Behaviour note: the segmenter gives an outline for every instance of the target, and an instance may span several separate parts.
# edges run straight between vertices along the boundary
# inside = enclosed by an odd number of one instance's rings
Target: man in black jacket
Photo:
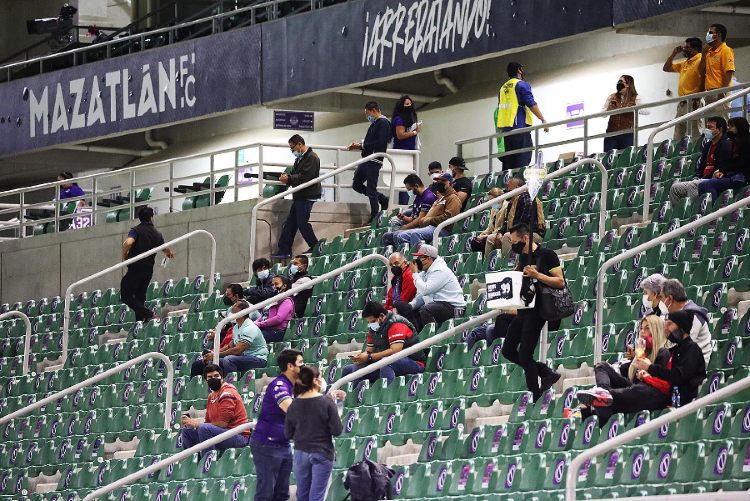
[[[275,275],[270,271],[271,265],[270,261],[265,258],[259,258],[252,262],[252,267],[255,278],[255,286],[250,287],[244,291],[244,295],[247,301],[251,304],[257,304],[272,297],[276,294],[273,289],[272,280]]]
[[[392,138],[392,129],[390,121],[381,113],[378,103],[371,101],[365,105],[365,114],[370,124],[363,143],[353,143],[348,146],[348,150],[361,150],[363,158],[373,154],[386,152],[388,145]],[[366,195],[369,199],[371,211],[370,220],[377,216],[379,209],[385,210],[388,206],[388,198],[376,190],[379,178],[379,172],[383,164],[382,158],[378,158],[359,165],[354,174],[352,189],[358,193]]]
[[[289,271],[292,282],[292,287],[297,287],[305,284],[311,281],[312,279],[308,272],[309,260],[306,255],[296,255],[291,263]],[[295,312],[295,316],[299,318],[303,317],[308,302],[314,289],[311,287],[294,295]]]
[[[321,183],[316,183],[292,194],[292,206],[281,233],[278,244],[278,252],[272,257],[282,259],[288,259],[292,254],[292,248],[296,234],[298,230],[310,248],[307,252],[312,252],[313,247],[317,244],[318,240],[309,221],[313,203],[321,197],[322,192]],[[296,158],[290,174],[283,173],[280,178],[280,182],[290,186],[295,187],[318,178],[320,174],[320,160],[316,153],[310,147],[306,146],[304,139],[296,133],[288,141],[290,149]]]

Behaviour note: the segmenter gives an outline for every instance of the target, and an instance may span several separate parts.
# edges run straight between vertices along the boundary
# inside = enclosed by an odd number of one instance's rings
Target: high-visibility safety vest
[[[520,80],[516,78],[510,78],[501,88],[498,95],[498,109],[496,127],[501,128],[506,128],[514,126],[519,104],[516,92],[516,86]],[[525,108],[526,118],[525,122],[527,126],[532,125],[532,115],[528,107]]]

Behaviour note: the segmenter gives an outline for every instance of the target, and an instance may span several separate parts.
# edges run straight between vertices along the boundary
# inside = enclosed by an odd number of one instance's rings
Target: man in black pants
[[[279,259],[287,259],[291,257],[294,240],[298,230],[309,247],[307,253],[311,253],[318,240],[309,219],[313,205],[322,195],[321,183],[317,183],[292,194],[292,206],[281,233],[278,244],[278,251],[271,257]],[[313,180],[320,176],[320,160],[317,154],[310,147],[306,146],[304,139],[300,135],[296,134],[289,139],[288,143],[291,151],[296,158],[290,174],[283,173],[280,178],[280,182],[295,187]]]
[[[535,401],[558,381],[561,376],[544,364],[534,360],[534,352],[539,341],[542,329],[546,321],[540,315],[535,307],[528,309],[519,309],[515,319],[510,324],[502,349],[503,356],[508,360],[521,366],[525,373],[527,388],[533,395]],[[545,249],[533,242],[531,231],[528,225],[521,223],[510,229],[512,248],[520,257],[515,271],[523,271],[524,276],[553,288],[561,289],[566,286],[559,258],[553,250]],[[541,378],[541,386],[538,379]]]
[[[126,273],[121,280],[120,293],[122,302],[131,308],[135,313],[136,321],[146,321],[153,318],[154,314],[144,306],[147,290],[153,274],[153,268],[155,261],[155,253],[129,265]],[[130,229],[127,237],[122,245],[122,257],[123,261],[137,256],[163,244],[164,240],[162,234],[154,228],[154,210],[149,207],[142,207],[138,214],[140,224]],[[161,251],[169,258],[173,258],[174,254],[168,247]]]
[[[353,143],[348,146],[348,150],[361,150],[363,158],[376,153],[385,153],[393,135],[390,121],[381,113],[378,103],[371,101],[365,105],[365,114],[370,124],[365,137],[362,143]],[[359,165],[354,173],[352,188],[355,192],[368,196],[371,210],[370,220],[376,217],[379,210],[386,210],[388,206],[388,198],[377,191],[380,170],[383,164],[382,158],[378,158]]]

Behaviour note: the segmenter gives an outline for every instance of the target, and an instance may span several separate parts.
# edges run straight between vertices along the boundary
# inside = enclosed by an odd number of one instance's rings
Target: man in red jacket
[[[392,310],[395,303],[399,301],[411,302],[416,295],[416,288],[414,284],[412,273],[405,258],[401,253],[395,252],[389,256],[389,263],[391,272],[393,276],[391,283],[391,287],[388,291],[386,304],[384,306],[386,310]]]

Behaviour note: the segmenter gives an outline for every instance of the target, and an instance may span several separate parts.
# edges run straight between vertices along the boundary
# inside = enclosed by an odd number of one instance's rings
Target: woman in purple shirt
[[[288,297],[264,310],[263,314],[255,323],[261,330],[266,342],[278,342],[282,341],[287,327],[294,314],[295,309],[293,297]],[[291,280],[286,276],[281,276],[277,275],[272,280],[275,295],[279,294],[287,290],[291,287]]]
[[[418,149],[417,138],[420,128],[413,102],[409,96],[405,95],[400,98],[395,107],[392,119],[392,123],[394,130],[394,138],[393,145],[394,149],[414,150]]]

